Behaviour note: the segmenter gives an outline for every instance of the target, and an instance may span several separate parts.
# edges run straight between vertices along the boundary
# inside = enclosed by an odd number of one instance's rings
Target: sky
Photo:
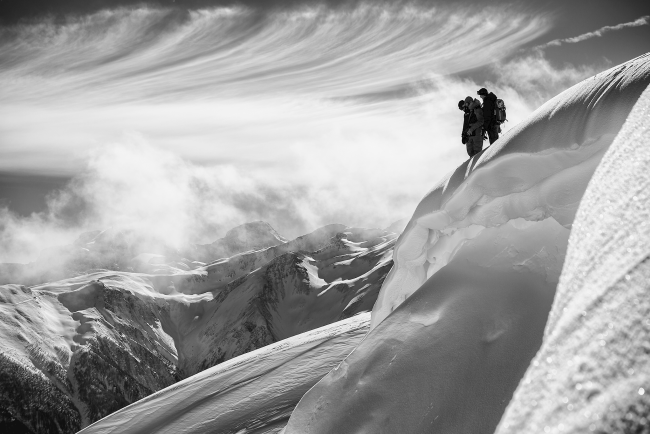
[[[485,86],[507,102],[509,120],[506,131],[554,95],[589,76],[650,51],[650,7],[643,1],[515,1],[313,2],[176,0],[147,2],[115,1],[0,1],[0,261],[31,261],[43,247],[71,242],[82,231],[112,227],[132,229],[167,239],[172,245],[213,241],[239,223],[266,220],[288,239],[330,223],[383,228],[396,220],[410,216],[422,196],[467,157],[459,136],[463,121],[456,102]]]

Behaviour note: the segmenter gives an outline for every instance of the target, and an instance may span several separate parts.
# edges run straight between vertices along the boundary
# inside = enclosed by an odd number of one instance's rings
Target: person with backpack
[[[465,103],[469,112],[468,123],[468,127],[465,133],[468,138],[466,145],[467,151],[469,156],[472,157],[482,151],[483,141],[483,134],[484,116],[480,101],[469,96],[465,98]]]
[[[461,141],[465,146],[468,141],[467,131],[469,127],[469,121],[470,113],[464,100],[460,100],[458,103],[459,110],[463,111],[463,127],[461,133]],[[470,150],[468,147],[467,151],[471,158]]]
[[[495,94],[491,92],[488,93],[487,88],[480,88],[477,93],[483,100],[483,107],[482,105],[484,120],[483,128],[487,133],[489,140],[491,146],[498,138],[500,128],[497,119],[497,98]]]

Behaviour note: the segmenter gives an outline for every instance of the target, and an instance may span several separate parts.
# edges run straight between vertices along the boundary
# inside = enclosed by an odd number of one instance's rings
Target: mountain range
[[[18,280],[0,287],[0,376],[3,386],[0,393],[0,427],[18,432],[74,432],[121,408],[192,375],[249,352],[372,309],[382,283],[392,265],[392,250],[398,234],[392,231],[329,225],[292,240],[285,240],[266,222],[251,222],[230,230],[224,237],[209,245],[191,245],[180,251],[129,232],[109,230],[84,233],[74,243],[46,250],[34,263],[5,266],[4,281]]]

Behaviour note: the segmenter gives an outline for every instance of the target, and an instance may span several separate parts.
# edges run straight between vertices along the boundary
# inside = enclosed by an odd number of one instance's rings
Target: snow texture
[[[302,395],[324,375],[350,353],[368,331],[370,314],[365,313],[282,341],[243,355],[197,374],[114,413],[84,429],[80,433],[106,434],[111,433],[148,434],[208,433],[233,434],[238,433],[257,434],[278,432],[285,424],[292,410]]]
[[[611,433],[650,433],[650,423],[650,269],[650,86],[640,97],[627,121],[598,168],[581,203],[571,235],[566,260],[544,338],[544,342],[518,389],[499,427],[498,434],[530,432],[541,433],[574,433],[578,432]]]
[[[634,103],[649,81],[649,56],[645,55],[586,80],[557,96],[542,106],[526,121],[515,127],[493,145],[461,166],[429,193],[418,206],[407,228],[396,244],[394,255],[395,265],[382,288],[377,302],[373,310],[371,328],[375,327],[437,271],[450,261],[467,241],[476,238],[485,228],[498,227],[516,219],[534,222],[553,219],[569,229],[585,188],[600,160],[624,122]],[[549,279],[557,279],[562,261],[548,266]],[[513,262],[528,260],[525,255],[519,259],[513,256]]]
[[[645,55],[590,78],[559,95],[485,151],[466,162],[423,199],[394,250],[395,265],[384,283],[372,314],[371,332],[349,357],[305,395],[292,415],[284,434],[371,433],[493,433],[518,384],[540,346],[565,256],[570,230],[581,199],[598,164],[620,130],[642,92],[650,82],[650,55]],[[516,428],[508,432],[537,432],[541,430]],[[551,393],[557,406],[562,396]],[[613,220],[606,230],[619,227]]]

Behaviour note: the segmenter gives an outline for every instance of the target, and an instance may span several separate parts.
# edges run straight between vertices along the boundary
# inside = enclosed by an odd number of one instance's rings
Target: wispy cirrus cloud
[[[496,85],[502,89],[511,89],[531,106],[536,107],[542,104],[552,97],[567,89],[575,84],[612,66],[604,62],[597,64],[576,66],[569,64],[558,66],[553,65],[540,50],[527,55],[513,58],[504,64],[498,66],[498,79]]]
[[[486,8],[481,14],[458,7],[432,8],[417,5],[381,6],[366,3],[352,9],[334,9],[320,6],[266,13],[239,7],[184,11],[145,7],[109,10],[56,22],[52,20],[0,28],[0,169],[75,175],[74,182],[51,200],[48,212],[22,219],[0,208],[0,260],[29,260],[42,246],[70,238],[82,230],[122,227],[160,236],[175,244],[186,242],[210,242],[234,225],[258,219],[267,221],[289,238],[329,223],[381,227],[408,215],[433,183],[467,157],[459,136],[462,123],[456,102],[486,84],[455,78],[456,73],[491,65],[542,35],[552,26],[549,17],[531,16],[508,9]],[[500,80],[489,88],[508,101],[510,126],[534,110],[536,101],[548,95],[545,76],[556,77],[552,91],[582,76],[558,70],[536,58],[516,65],[516,88]],[[529,86],[541,95],[534,102],[521,95]],[[541,67],[544,75],[529,76],[526,69]]]
[[[554,46],[560,46],[566,44],[571,44],[580,42],[597,37],[601,37],[607,33],[624,29],[629,28],[642,26],[650,24],[650,16],[644,16],[633,21],[612,26],[605,26],[597,30],[579,35],[574,37],[561,39],[556,39],[541,45],[534,47],[536,49],[543,49]]]
[[[0,169],[47,170],[70,173],[83,163],[87,148],[117,141],[124,131],[141,133],[153,144],[193,161],[260,165],[288,165],[295,160],[292,148],[299,142],[303,152],[313,152],[333,130],[380,132],[399,119],[412,123],[421,119],[404,115],[419,112],[422,106],[410,98],[418,93],[413,84],[430,74],[445,75],[478,68],[504,57],[541,35],[552,26],[548,16],[533,16],[503,8],[486,8],[480,13],[460,7],[432,7],[415,4],[384,5],[367,2],[352,8],[332,8],[322,5],[268,12],[238,6],[184,11],[151,7],[119,8],[57,21],[50,19],[0,28],[0,134],[5,140],[0,152]],[[414,125],[402,125],[399,130],[412,132]]]

